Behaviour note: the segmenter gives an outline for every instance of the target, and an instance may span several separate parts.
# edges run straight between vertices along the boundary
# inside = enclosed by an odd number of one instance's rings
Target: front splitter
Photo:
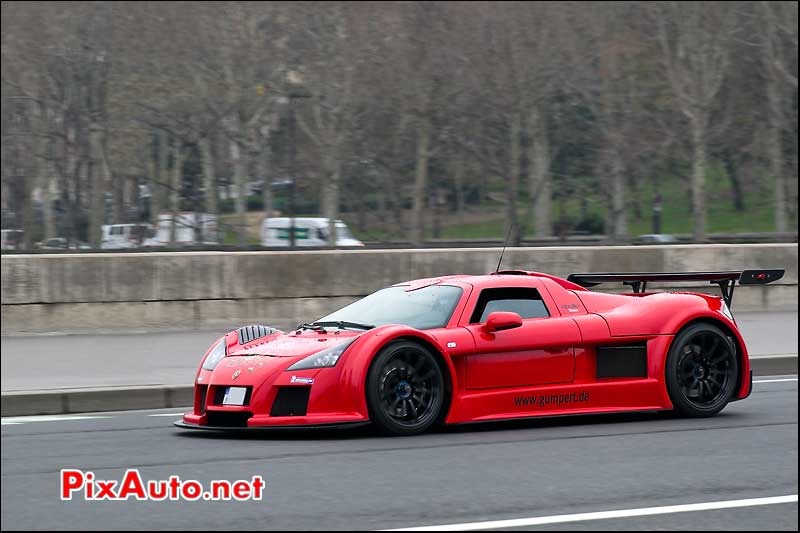
[[[250,427],[226,426],[206,426],[187,423],[182,420],[178,420],[174,422],[174,426],[183,429],[224,432],[268,432],[289,431],[334,429],[339,430],[350,429],[368,425],[370,421],[362,421],[324,424],[304,425],[257,426]]]

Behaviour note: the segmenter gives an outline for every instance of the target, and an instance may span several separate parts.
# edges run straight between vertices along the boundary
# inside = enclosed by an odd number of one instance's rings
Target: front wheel
[[[734,394],[738,375],[738,363],[735,347],[722,330],[712,324],[700,323],[691,326],[680,332],[675,338],[670,349],[666,364],[666,382],[669,395],[676,410],[681,414],[692,417],[703,417],[715,415],[725,407]]]
[[[384,433],[394,435],[410,435],[422,433],[438,420],[444,404],[445,387],[442,371],[434,355],[425,347],[415,342],[403,341],[389,344],[380,351],[373,361],[368,374],[366,386],[366,397],[372,421]]]

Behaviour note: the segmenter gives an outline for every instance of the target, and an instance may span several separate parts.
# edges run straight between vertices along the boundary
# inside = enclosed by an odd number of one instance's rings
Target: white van
[[[317,218],[295,217],[294,224],[295,245],[299,247],[323,247],[328,246],[328,218]],[[265,218],[262,224],[262,245],[266,247],[278,247],[289,246],[289,238],[290,218],[284,217],[282,218]],[[337,247],[365,246],[353,236],[348,227],[342,221],[336,220]]]
[[[102,236],[101,249],[118,249],[135,248],[141,246],[144,242],[152,233],[152,225],[145,223],[133,223],[129,224],[111,224],[102,226]]]
[[[175,244],[217,244],[219,239],[217,216],[208,213],[180,212],[175,214]],[[160,213],[158,217],[158,225],[154,237],[144,242],[145,246],[168,246],[170,243],[173,215],[172,213]],[[202,229],[202,243],[196,243],[196,230],[199,225]]]

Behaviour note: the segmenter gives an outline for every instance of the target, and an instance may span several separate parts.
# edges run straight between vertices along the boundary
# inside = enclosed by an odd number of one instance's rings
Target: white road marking
[[[754,380],[753,383],[764,383],[785,382],[789,382],[798,381],[798,378],[783,378],[779,379],[775,379],[759,380]]]
[[[20,424],[30,422],[43,422],[62,421],[77,420],[100,419],[107,419],[114,418],[111,416],[95,416],[73,415],[65,415],[63,416],[34,416],[10,417],[2,418],[2,425],[7,425]]]
[[[798,501],[798,494],[772,497],[700,503],[631,509],[549,516],[529,518],[454,524],[396,529],[387,531],[453,531],[478,530],[539,526],[560,523],[595,520],[624,518],[686,512],[701,511],[791,503]]]
[[[151,417],[167,417],[182,416],[186,413],[184,412],[181,412],[177,413],[169,413],[151,414],[147,416]]]
[[[19,422],[10,422],[2,421],[1,423],[0,421],[0,425],[19,425],[23,423]]]

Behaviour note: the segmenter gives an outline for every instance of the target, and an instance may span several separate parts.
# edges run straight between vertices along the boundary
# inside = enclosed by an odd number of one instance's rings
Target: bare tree
[[[620,242],[641,222],[649,194],[653,207],[683,179],[691,192],[693,233],[704,239],[708,208],[730,198],[743,219],[765,206],[753,194],[770,187],[776,230],[796,230],[797,164],[797,2],[782,1],[744,2],[327,2],[110,3],[78,2],[7,2],[2,4],[3,224],[24,224],[27,242],[58,234],[99,244],[102,224],[145,218],[139,191],[150,191],[150,218],[157,223],[160,211],[191,209],[220,215],[230,207],[216,198],[221,184],[231,185],[235,215],[230,218],[240,243],[245,242],[248,184],[261,181],[265,215],[273,212],[272,179],[297,155],[297,193],[307,207],[318,199],[321,213],[331,221],[327,239],[334,245],[339,211],[355,211],[362,232],[421,244],[444,228],[447,206],[465,226],[474,205],[482,217],[514,224],[513,244],[532,231],[539,237],[564,236],[578,220],[597,232],[606,213],[605,231]],[[706,170],[720,167],[729,177],[706,199]],[[296,111],[298,135],[290,124],[290,109]],[[27,103],[17,113],[16,98]],[[205,239],[198,223],[195,238]]]
[[[321,178],[322,213],[328,220],[327,240],[330,246],[336,246],[337,238],[336,222],[338,218],[343,164],[347,157],[345,150],[350,141],[354,120],[357,71],[362,65],[361,51],[364,28],[359,25],[359,11],[365,7],[343,2],[333,2],[322,5],[315,5],[305,13],[300,21],[303,31],[298,32],[297,38],[304,40],[303,55],[303,68],[299,74],[302,87],[310,97],[307,106],[307,112],[300,114],[299,124],[312,143],[318,154],[317,163],[318,173]]]
[[[664,2],[655,5],[657,37],[660,45],[665,72],[677,106],[688,120],[693,153],[692,160],[691,190],[694,240],[705,240],[707,214],[705,188],[707,137],[714,105],[730,64],[730,47],[735,29],[736,13],[727,2]]]
[[[769,134],[768,149],[770,165],[770,173],[774,181],[774,197],[775,229],[779,232],[786,232],[788,228],[788,196],[784,150],[784,133],[788,129],[786,123],[787,109],[797,94],[798,8],[797,2],[773,1],[763,1],[758,3],[758,17],[761,37],[760,48],[766,87],[768,110]]]

